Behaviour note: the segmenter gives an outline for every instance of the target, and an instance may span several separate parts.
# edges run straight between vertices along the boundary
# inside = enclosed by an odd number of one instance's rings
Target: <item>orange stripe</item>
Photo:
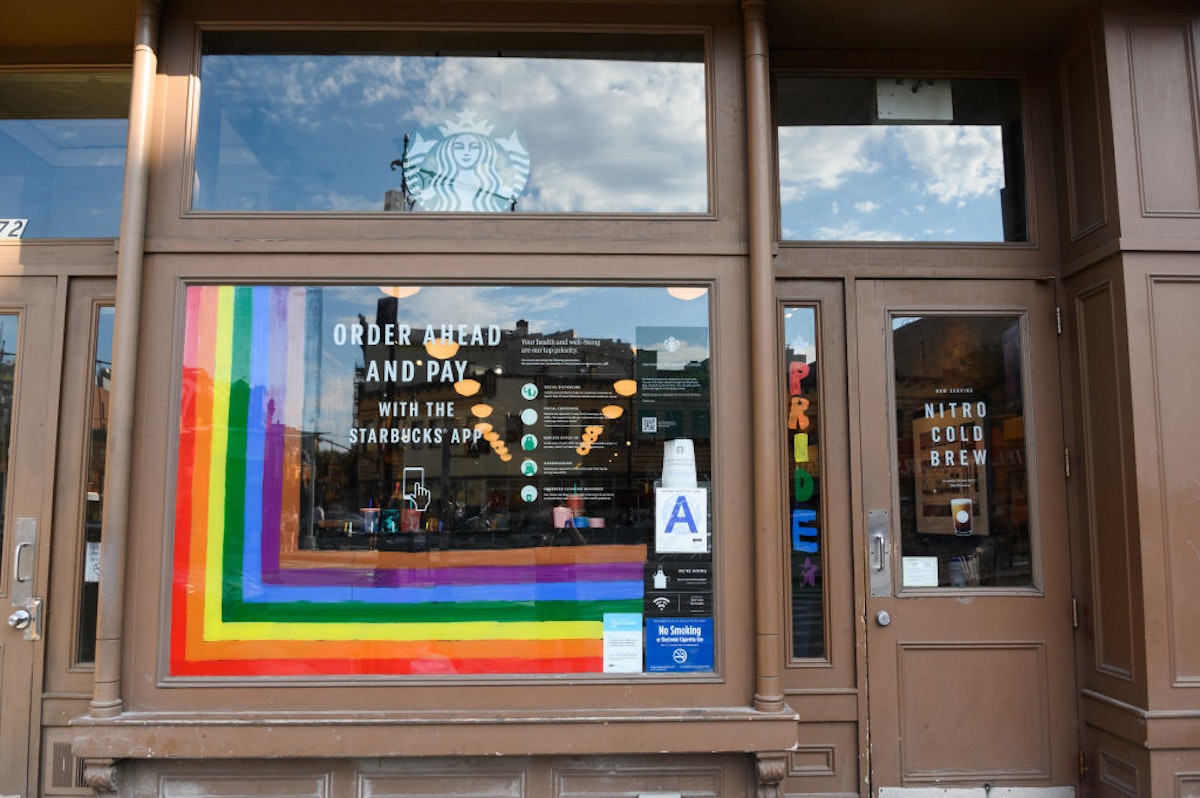
[[[447,659],[455,660],[500,658],[545,659],[593,657],[602,655],[602,639],[516,641],[510,640],[445,641],[441,640],[400,642],[390,641],[235,641],[211,642],[189,640],[187,659],[192,662],[208,660],[245,659]]]

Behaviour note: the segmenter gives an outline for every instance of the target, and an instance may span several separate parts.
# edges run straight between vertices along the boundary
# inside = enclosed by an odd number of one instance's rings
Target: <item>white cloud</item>
[[[912,240],[905,236],[892,231],[863,229],[857,222],[852,221],[839,227],[818,227],[813,240],[846,241],[899,241]]]
[[[804,356],[806,362],[813,363],[816,359],[816,350],[815,343],[811,342],[803,334],[798,333],[788,345],[794,354]]]
[[[859,174],[872,174],[880,168],[880,164],[868,157],[867,148],[883,140],[888,128],[880,127],[784,127],[779,129],[779,169],[783,202],[790,202],[802,199],[807,190],[814,188],[825,190],[837,189],[849,176]]]
[[[891,128],[902,144],[906,155],[915,168],[930,179],[922,189],[942,203],[964,202],[997,192],[1004,184],[1003,151],[1000,128],[996,126],[955,126],[924,125]]]
[[[872,201],[863,201],[854,203],[854,208],[861,213],[872,213],[882,207],[880,204]]]
[[[206,100],[217,102],[262,162],[272,158],[296,181],[336,174],[336,189],[347,195],[360,188],[347,165],[363,161],[357,168],[373,175],[399,154],[403,135],[423,126],[437,126],[469,109],[493,121],[516,120],[529,146],[532,163],[531,183],[518,208],[524,211],[702,212],[708,208],[708,159],[704,65],[699,63],[517,58],[423,58],[394,56],[278,57],[206,56],[203,68]],[[378,208],[382,199],[373,196],[363,208]]]

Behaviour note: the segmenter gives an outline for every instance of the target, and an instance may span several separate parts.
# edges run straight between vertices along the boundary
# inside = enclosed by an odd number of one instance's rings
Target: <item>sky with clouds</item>
[[[1000,126],[946,125],[847,125],[781,127],[778,134],[782,237],[787,240],[878,241],[1004,241],[999,191],[1004,187],[1004,162]]]
[[[401,174],[388,166],[402,155],[404,134],[438,135],[438,127],[468,111],[494,125],[494,136],[507,136],[515,128],[523,136],[531,157],[531,178],[517,210],[535,212],[707,212],[707,170],[705,68],[702,62],[507,57],[325,56],[291,55],[205,55],[202,65],[202,89],[196,208],[212,210],[382,210],[386,190],[399,188]]]

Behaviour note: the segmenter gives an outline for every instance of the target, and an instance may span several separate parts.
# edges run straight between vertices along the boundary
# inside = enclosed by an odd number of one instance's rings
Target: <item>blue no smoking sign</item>
[[[654,672],[714,671],[713,618],[652,618],[646,620],[646,671]]]

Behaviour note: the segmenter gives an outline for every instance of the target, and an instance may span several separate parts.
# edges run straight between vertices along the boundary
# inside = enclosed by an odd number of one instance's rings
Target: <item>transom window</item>
[[[782,235],[783,240],[899,242],[1028,242],[1020,93],[1017,80],[901,77],[785,77],[778,82],[778,164]]]
[[[193,209],[207,211],[590,213],[707,213],[708,185],[705,43],[703,35],[390,32],[208,33],[204,36]]]
[[[116,237],[119,229],[129,104],[130,78],[128,71],[81,72],[0,74],[0,241],[36,238]]]

